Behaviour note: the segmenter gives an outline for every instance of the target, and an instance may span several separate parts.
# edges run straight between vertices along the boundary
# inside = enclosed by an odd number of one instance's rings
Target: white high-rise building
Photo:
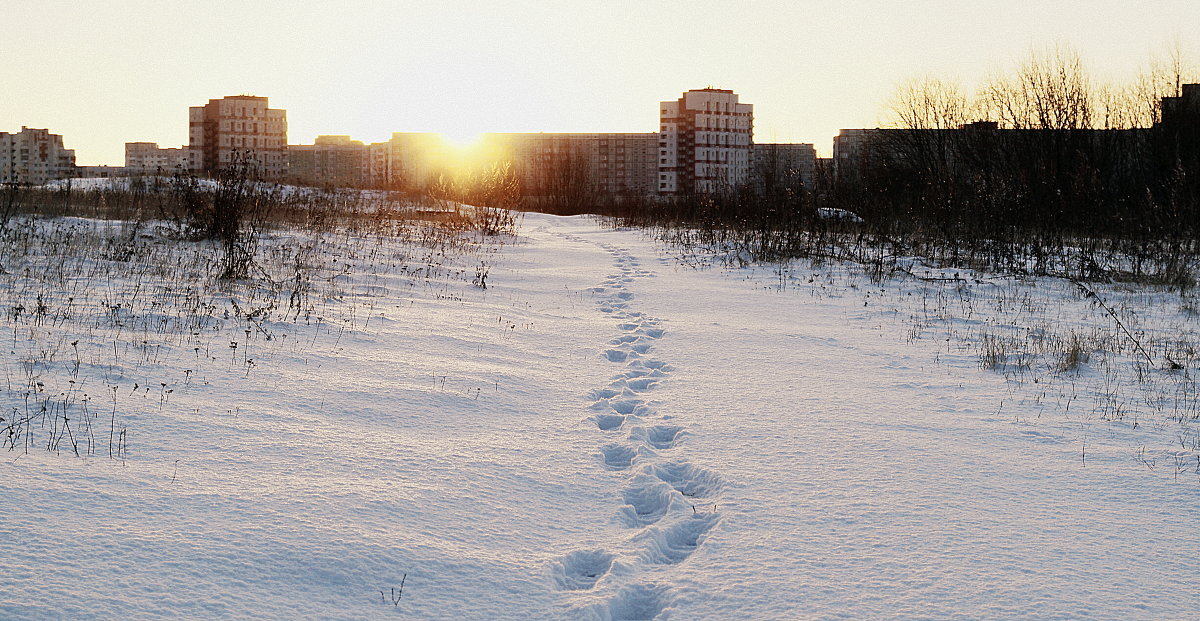
[[[287,136],[286,110],[269,108],[267,97],[239,95],[210,100],[207,105],[189,108],[190,134],[190,149],[198,154],[199,172],[212,176],[234,165],[247,165],[253,174],[267,178],[283,178],[289,170],[286,156]]]
[[[735,188],[747,183],[750,177],[753,122],[753,105],[738,102],[738,95],[731,90],[708,88],[687,91],[676,101],[661,102],[658,174],[658,193],[662,195],[682,195],[717,192]]]
[[[74,175],[76,167],[74,150],[65,149],[61,135],[53,134],[46,129],[37,129],[24,127],[17,133],[0,132],[0,183],[18,183],[41,184],[51,180],[70,177]]]

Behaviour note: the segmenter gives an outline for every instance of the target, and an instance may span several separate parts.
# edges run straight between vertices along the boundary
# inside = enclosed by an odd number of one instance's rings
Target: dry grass
[[[184,220],[145,217],[150,202],[130,192],[103,191],[95,204],[89,194],[62,197],[54,213],[75,215],[13,214],[0,229],[0,334],[7,340],[0,413],[0,447],[22,451],[37,450],[126,458],[138,430],[132,422],[149,404],[169,410],[173,392],[207,373],[230,374],[251,382],[273,356],[297,356],[348,331],[367,330],[378,298],[418,288],[447,297],[487,276],[478,271],[507,240],[503,235],[481,235],[461,221],[436,222],[412,216],[411,206],[376,197],[317,195],[308,202],[301,196],[250,196],[265,217],[258,223],[238,227],[236,240],[246,259],[246,270],[232,279],[221,251],[222,240],[189,235]]]

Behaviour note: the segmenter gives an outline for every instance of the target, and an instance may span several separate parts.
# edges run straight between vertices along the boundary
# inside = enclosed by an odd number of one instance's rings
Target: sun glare
[[[490,156],[494,155],[485,143],[483,134],[466,131],[438,133],[442,146],[436,157],[446,169],[460,172],[473,170],[488,163]]]
[[[478,145],[482,137],[480,133],[467,130],[453,130],[451,131],[445,131],[440,133],[442,140],[449,146],[462,151],[467,151]]]

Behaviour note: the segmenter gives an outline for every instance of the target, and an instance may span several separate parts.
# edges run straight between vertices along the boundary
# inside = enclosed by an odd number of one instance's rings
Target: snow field
[[[1176,296],[1113,285],[1101,292],[1158,359],[1165,350],[1189,366],[1182,371],[1141,368],[1102,312],[1055,281],[990,280],[1001,285],[870,280],[858,266],[831,263],[728,270],[686,268],[640,232],[603,228],[590,219],[528,214],[518,237],[499,245],[421,234],[380,238],[282,236],[261,248],[270,265],[312,264],[295,306],[288,287],[204,285],[205,253],[147,237],[128,253],[89,252],[74,233],[31,244],[30,270],[6,260],[0,280],[5,306],[47,311],[4,314],[5,412],[47,402],[49,414],[1,456],[0,619],[221,618],[423,619],[1190,618],[1200,606],[1193,584],[1200,479],[1172,467],[1194,431],[1188,385],[1197,362],[1185,353],[1195,325]],[[64,413],[76,433],[91,419],[97,441],[77,458],[61,425]],[[1085,336],[1087,357],[1070,370],[1058,368],[1071,333]],[[111,411],[128,444],[111,459],[106,452]],[[999,340],[1004,363],[988,365],[987,335]],[[470,284],[485,272],[487,289]]]
[[[265,305],[266,293],[236,290],[213,294],[205,332],[163,338],[153,361],[123,353],[156,333],[129,325],[156,307],[146,296],[131,297],[136,281],[113,275],[101,283],[121,305],[122,328],[113,325],[104,309],[45,322],[56,333],[37,337],[40,344],[80,339],[85,361],[75,377],[61,355],[36,370],[46,392],[66,392],[72,379],[109,414],[109,385],[116,385],[117,429],[128,429],[128,451],[110,461],[104,448],[77,459],[64,442],[54,453],[44,450],[45,430],[35,427],[37,443],[27,454],[21,443],[2,464],[9,488],[0,527],[6,541],[25,542],[6,551],[0,585],[1,618],[360,618],[392,613],[420,618],[493,618],[554,609],[558,598],[541,574],[559,538],[576,539],[588,517],[590,468],[564,435],[579,418],[571,403],[592,380],[573,380],[602,361],[556,334],[587,334],[588,324],[575,319],[592,308],[573,279],[571,261],[555,261],[541,250],[514,248],[509,264],[492,273],[511,283],[533,276],[538,290],[473,287],[467,283],[478,260],[492,261],[486,248],[441,258],[401,244],[384,252],[344,250],[321,282],[310,291],[313,315],[286,321],[278,310],[252,322],[223,314],[236,299],[244,309]],[[380,596],[405,582],[400,606]],[[66,304],[46,296],[53,317]],[[14,380],[10,401],[20,404],[21,385]],[[23,317],[13,329],[19,338],[29,327]],[[121,355],[108,355],[112,337]],[[15,377],[20,360],[7,360]],[[161,383],[173,392],[163,401]]]
[[[1188,515],[1200,499],[1195,473],[1182,477],[1139,465],[1134,454],[1141,443],[1165,450],[1193,425],[1143,414],[1143,424],[1105,419],[1101,351],[1077,372],[1058,375],[1036,362],[1018,371],[981,369],[977,327],[1036,323],[1025,308],[990,309],[996,287],[978,286],[966,293],[970,314],[924,315],[937,293],[923,299],[913,281],[874,282],[853,266],[797,262],[781,290],[777,269],[661,269],[655,286],[638,297],[643,311],[670,319],[671,334],[657,348],[678,370],[657,396],[689,416],[688,450],[728,482],[722,491],[721,522],[687,563],[704,566],[702,580],[689,575],[676,582],[673,618],[1190,618],[1199,600],[1184,584],[1197,563],[1179,552],[1196,540]],[[1046,278],[1015,289],[1076,329],[1108,320]],[[1180,336],[1176,310],[1163,295],[1157,304],[1129,304],[1146,313],[1147,338]],[[1072,408],[1055,405],[1054,388],[1076,387]],[[1113,367],[1133,375],[1128,352],[1110,355]],[[1127,402],[1137,400],[1137,384],[1128,384]],[[951,282],[946,307],[960,298]],[[1189,381],[1161,371],[1163,382]],[[918,323],[923,331],[915,338],[908,332]]]

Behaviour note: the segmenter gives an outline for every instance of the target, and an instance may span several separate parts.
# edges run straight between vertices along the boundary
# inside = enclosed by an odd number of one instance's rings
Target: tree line
[[[1126,85],[1106,84],[1091,77],[1078,53],[1065,46],[1034,50],[1010,72],[994,74],[972,93],[951,80],[925,77],[900,84],[890,105],[891,123],[880,129],[861,130],[816,169],[815,179],[806,184],[788,176],[756,175],[754,183],[713,195],[679,197],[617,208],[623,222],[671,228],[694,227],[698,241],[728,241],[760,259],[825,252],[836,231],[853,230],[857,243],[869,238],[897,253],[920,252],[956,263],[1045,272],[1064,269],[1065,256],[1075,277],[1102,277],[1123,272],[1179,283],[1193,283],[1200,230],[1200,87],[1186,87],[1200,80],[1177,46]],[[852,210],[866,221],[851,227],[835,215]]]
[[[1157,63],[1128,86],[1101,84],[1090,77],[1077,53],[1063,46],[1034,51],[1012,72],[991,77],[970,97],[954,82],[929,77],[901,85],[891,106],[893,127],[869,134],[860,157],[837,163],[837,178],[831,190],[837,201],[856,205],[869,216],[895,221],[901,219],[943,229],[945,235],[981,234],[994,237],[1014,228],[1052,233],[1157,238],[1172,235],[1195,236],[1200,207],[1200,99],[1191,103],[1195,108],[1164,117],[1163,99],[1182,98],[1188,81],[1196,81],[1176,47],[1166,62]]]

